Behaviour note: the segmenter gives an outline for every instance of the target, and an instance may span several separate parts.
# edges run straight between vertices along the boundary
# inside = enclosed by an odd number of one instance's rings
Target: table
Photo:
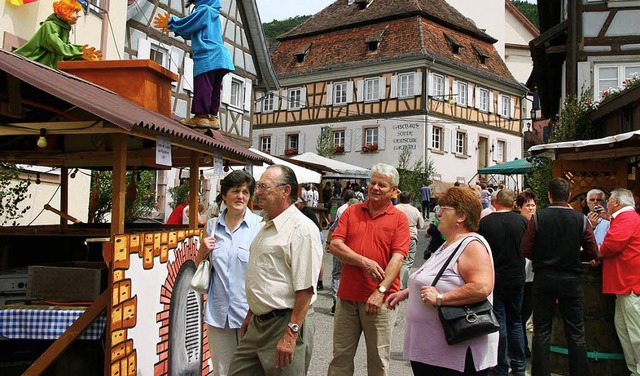
[[[0,338],[5,339],[40,340],[54,340],[60,337],[72,323],[73,324],[84,311],[85,307],[61,308],[63,309],[43,306],[34,306],[34,308],[11,308],[11,306],[7,306],[0,310]],[[102,313],[77,339],[90,340],[96,340],[103,336],[106,325],[106,315]]]

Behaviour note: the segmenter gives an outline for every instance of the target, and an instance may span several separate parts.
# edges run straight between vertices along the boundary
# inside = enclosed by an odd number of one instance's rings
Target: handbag
[[[482,302],[460,306],[443,306],[437,307],[440,321],[444,331],[446,340],[449,345],[454,345],[470,339],[489,334],[498,331],[500,327],[499,323],[493,311],[492,305],[486,297]],[[435,285],[463,243],[463,239],[442,267],[432,282],[431,287]]]
[[[211,253],[207,258],[200,262],[190,282],[190,287],[195,291],[201,294],[207,294],[209,289],[212,269],[212,263],[210,259]],[[217,218],[213,218],[208,221],[207,226],[207,236],[210,236],[212,232],[214,232],[217,225]]]

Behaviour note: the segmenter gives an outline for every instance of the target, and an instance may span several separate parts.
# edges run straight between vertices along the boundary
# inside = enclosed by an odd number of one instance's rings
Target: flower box
[[[294,155],[298,154],[298,149],[296,148],[287,148],[284,153],[288,156],[289,155]]]
[[[367,145],[363,145],[361,151],[364,153],[372,152],[376,152],[378,149],[378,144],[365,144]]]
[[[340,145],[334,147],[334,153],[344,153],[345,151],[344,146]]]

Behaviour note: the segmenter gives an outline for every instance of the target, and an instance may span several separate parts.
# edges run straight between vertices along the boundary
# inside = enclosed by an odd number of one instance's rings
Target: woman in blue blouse
[[[208,219],[205,237],[196,258],[197,264],[210,255],[212,262],[212,276],[205,307],[204,318],[207,325],[208,340],[214,375],[226,376],[236,347],[240,340],[240,328],[248,310],[245,291],[245,278],[250,245],[260,228],[261,217],[252,213],[247,206],[254,192],[255,184],[253,177],[243,171],[233,171],[221,181],[221,192],[226,208],[219,217]]]

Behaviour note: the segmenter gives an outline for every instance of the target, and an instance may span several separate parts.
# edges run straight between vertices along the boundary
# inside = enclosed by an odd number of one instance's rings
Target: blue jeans
[[[506,374],[509,370],[509,355],[512,371],[515,372],[523,372],[526,368],[526,361],[524,349],[524,341],[521,316],[521,309],[524,292],[524,283],[496,283],[494,288],[493,303],[494,312],[500,324],[498,352],[498,359],[497,366],[493,369],[500,374]]]
[[[331,285],[332,291],[332,295],[334,304],[335,304],[341,276],[342,268],[342,262],[335,256],[333,256],[333,260],[332,281]]]

